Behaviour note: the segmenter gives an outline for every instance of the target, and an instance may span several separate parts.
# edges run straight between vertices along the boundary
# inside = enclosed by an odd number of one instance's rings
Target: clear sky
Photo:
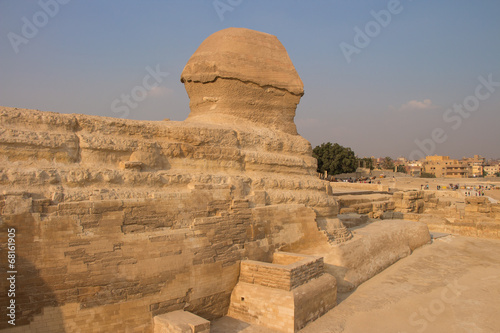
[[[207,36],[226,27],[244,27],[276,35],[286,49],[305,85],[305,94],[298,106],[295,120],[299,133],[315,145],[328,141],[351,147],[358,156],[419,157],[424,154],[449,155],[456,158],[478,154],[492,158],[500,158],[500,0],[430,0],[330,1],[266,0],[150,1],[44,0],[38,1],[0,0],[0,105],[66,113],[77,113],[148,120],[184,120],[189,114],[189,100],[179,77],[188,59]],[[133,92],[137,98],[127,104],[120,97]],[[144,78],[150,75],[145,95]],[[157,71],[155,80],[149,73]]]

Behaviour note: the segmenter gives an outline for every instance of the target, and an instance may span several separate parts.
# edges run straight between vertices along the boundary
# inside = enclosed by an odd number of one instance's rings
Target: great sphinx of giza
[[[18,280],[20,287],[16,300],[18,307],[16,328],[54,327],[53,331],[122,332],[133,329],[143,332],[153,332],[153,316],[183,309],[210,320],[225,315],[228,310],[231,293],[238,280],[241,259],[269,261],[277,250],[307,254],[318,247],[325,251],[325,269],[337,277],[340,286],[355,286],[393,262],[396,255],[370,262],[370,245],[349,258],[352,248],[342,246],[352,236],[337,218],[338,206],[328,182],[318,179],[310,143],[298,134],[293,120],[297,105],[304,92],[302,83],[285,49],[275,36],[243,28],[230,28],[215,33],[207,38],[189,60],[180,77],[190,98],[191,113],[185,121],[139,121],[74,114],[63,114],[5,107],[0,108],[0,203],[2,236],[10,228],[16,228]],[[427,242],[428,231],[413,225],[398,234],[403,253]],[[7,293],[0,296],[3,307]],[[2,320],[0,329],[8,328]]]

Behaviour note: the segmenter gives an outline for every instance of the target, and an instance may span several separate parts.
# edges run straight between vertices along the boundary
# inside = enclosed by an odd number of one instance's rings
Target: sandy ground
[[[306,333],[340,332],[347,333],[370,332],[419,332],[468,332],[486,333],[500,331],[500,241],[456,236],[448,236],[437,239],[431,244],[418,249],[410,256],[399,261],[363,284],[350,294],[339,297],[340,302],[337,306],[322,317],[305,327],[301,332]],[[267,333],[272,331],[250,325],[226,317],[212,322],[212,332]]]
[[[436,239],[433,244],[425,246],[366,282],[336,307],[324,316],[302,330],[303,333],[336,332],[475,332],[498,332],[500,328],[500,317],[498,313],[500,306],[500,241],[453,236]]]
[[[490,197],[498,201],[500,201],[500,190],[491,190],[489,191],[485,191],[485,195]]]

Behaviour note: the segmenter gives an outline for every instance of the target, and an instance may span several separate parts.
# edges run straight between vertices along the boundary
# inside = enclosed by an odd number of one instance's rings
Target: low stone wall
[[[334,191],[337,190],[360,190],[381,191],[386,191],[390,190],[388,185],[377,184],[361,183],[357,183],[335,182],[330,182],[331,186]]]
[[[384,212],[389,211],[393,211],[395,208],[395,204],[391,195],[385,195],[376,194],[372,195],[349,195],[343,196],[338,199],[340,209],[339,210],[340,214],[348,214],[352,213],[363,214],[367,214],[373,218],[379,218]]]
[[[473,237],[496,239],[500,239],[500,204],[494,204],[486,197],[465,197],[464,201],[465,205],[462,210],[454,206],[442,207],[438,206],[433,208],[427,209],[425,215],[421,215],[415,214],[414,218],[426,223],[430,229],[434,231],[450,233]],[[405,218],[409,218],[407,215]]]
[[[239,281],[247,283],[261,285],[267,287],[289,291],[323,274],[324,270],[322,257],[297,255],[289,253],[279,252],[274,254],[273,263],[260,262],[260,261],[245,260],[241,262],[241,267]]]
[[[484,218],[471,218],[465,217],[461,219],[449,220],[433,217],[424,217],[419,220],[428,225],[429,229],[433,231],[447,233],[456,234],[464,236],[494,239],[500,239],[500,221],[491,221],[493,220],[484,221]]]
[[[500,221],[500,203],[496,203],[494,204],[490,202],[489,198],[485,197],[466,197],[465,200],[466,205],[465,210],[465,214],[470,213],[484,213],[487,217],[495,219]]]
[[[393,194],[393,198],[395,205],[394,212],[409,213],[415,213],[422,214],[426,209],[439,208],[444,208],[450,206],[450,201],[440,201],[436,196],[436,191],[431,191],[421,190],[419,191],[415,191],[397,192]]]

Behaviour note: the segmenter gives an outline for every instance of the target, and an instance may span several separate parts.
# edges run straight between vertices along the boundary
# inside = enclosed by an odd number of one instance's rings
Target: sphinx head
[[[205,39],[189,60],[180,76],[190,99],[190,114],[186,121],[245,125],[271,128],[290,134],[297,134],[294,118],[296,107],[304,93],[303,84],[284,47],[275,36],[244,28],[229,28],[217,32]]]

